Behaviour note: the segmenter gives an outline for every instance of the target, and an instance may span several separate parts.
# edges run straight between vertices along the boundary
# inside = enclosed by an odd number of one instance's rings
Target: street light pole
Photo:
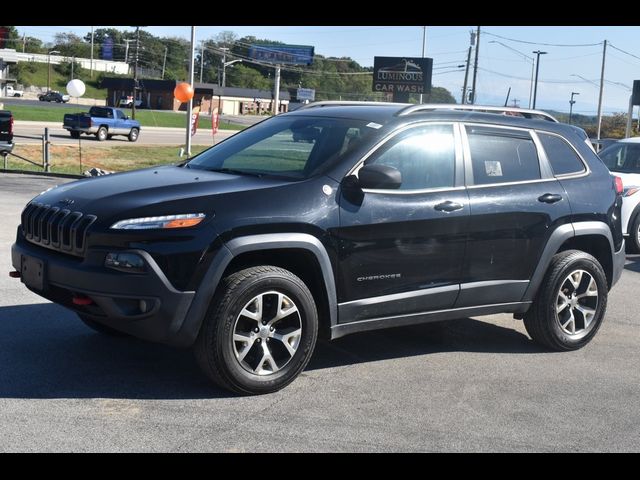
[[[537,93],[537,89],[538,79],[539,69],[540,55],[547,54],[547,52],[546,52],[538,50],[531,52],[537,55],[536,60],[535,77],[534,84],[533,101],[532,106],[531,108],[535,109],[536,107]]]
[[[51,68],[51,62],[50,60],[51,54],[58,54],[61,52],[54,50],[48,52],[48,66],[47,85],[47,92],[51,91],[50,90]]]
[[[222,47],[219,49],[223,51],[223,55],[222,64],[223,64],[222,79],[221,86],[224,87],[226,86],[226,52],[230,49],[226,47]]]
[[[132,119],[136,120],[135,119],[136,109],[136,101],[138,86],[138,66],[139,54],[140,26],[136,26],[136,46],[134,67],[133,90],[132,113]]]
[[[572,124],[572,113],[573,105],[577,102],[573,99],[575,95],[579,95],[579,92],[571,92],[570,106],[569,119],[569,124]]]
[[[426,26],[423,26],[423,30],[422,47],[422,53],[421,57],[424,59],[425,51],[426,31]],[[423,104],[423,95],[422,92],[419,96],[419,104]]]
[[[188,158],[191,156],[191,119],[192,115],[193,99],[190,99],[187,104],[186,127],[186,145],[185,143],[186,154]],[[193,89],[194,85],[194,68],[195,46],[195,26],[191,26],[191,41],[190,48],[189,71],[189,84]]]

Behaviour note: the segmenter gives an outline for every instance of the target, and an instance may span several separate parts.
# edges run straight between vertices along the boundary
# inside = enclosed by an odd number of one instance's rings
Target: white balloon
[[[80,97],[85,94],[86,88],[84,82],[78,79],[73,79],[67,83],[66,88],[69,95],[73,97]]]

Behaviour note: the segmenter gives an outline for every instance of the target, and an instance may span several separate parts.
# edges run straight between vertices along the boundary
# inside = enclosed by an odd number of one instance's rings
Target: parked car
[[[12,151],[14,146],[13,139],[13,124],[14,120],[11,112],[6,110],[0,110],[0,155],[5,156]]]
[[[57,103],[67,103],[70,99],[69,95],[64,94],[64,95],[57,91],[50,91],[43,94],[39,95],[39,101],[45,101],[50,102],[54,101]]]
[[[119,103],[119,107],[126,108],[131,108],[133,104],[133,96],[122,96]],[[137,107],[143,108],[145,103],[141,100],[139,99],[135,101],[136,108]]]
[[[81,134],[94,135],[100,142],[111,138],[116,135],[121,135],[125,136],[132,142],[137,141],[141,128],[140,124],[137,120],[132,120],[120,110],[112,107],[101,107],[95,106],[90,108],[88,113],[65,114],[63,121],[63,128],[70,132],[71,138],[79,138]]]
[[[6,87],[6,96],[9,97],[23,97],[24,95],[24,90],[18,86],[8,85]]]
[[[634,253],[640,253],[640,137],[635,137],[620,140],[610,145],[601,151],[599,155],[612,173],[622,178],[624,187],[622,211],[621,215],[623,232],[628,239],[628,249]]]
[[[218,385],[243,394],[271,393],[291,383],[307,365],[320,333],[332,339],[369,330],[506,312],[523,321],[528,334],[546,349],[562,351],[579,349],[593,339],[604,319],[609,289],[619,280],[625,260],[620,214],[622,186],[575,129],[537,111],[518,110],[520,117],[478,112],[471,106],[320,102],[258,123],[176,166],[156,167],[65,184],[37,196],[25,207],[12,251],[14,274],[33,292],[73,310],[86,325],[102,333],[123,334],[177,346],[192,346],[203,372]],[[317,139],[311,143],[295,143],[293,136],[317,128]]]

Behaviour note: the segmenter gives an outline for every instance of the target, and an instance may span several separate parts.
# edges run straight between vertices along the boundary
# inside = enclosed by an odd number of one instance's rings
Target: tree
[[[452,94],[444,87],[432,87],[431,93],[423,96],[424,103],[434,103],[455,104],[456,101]]]
[[[47,53],[46,48],[41,40],[37,38],[29,36],[25,36],[24,39],[24,51],[28,53],[36,53],[40,54]]]
[[[90,57],[90,52],[91,48],[89,43],[84,42],[82,38],[75,34],[70,32],[61,32],[54,35],[54,44],[52,49],[60,52],[60,55],[68,57],[81,57],[86,58]]]

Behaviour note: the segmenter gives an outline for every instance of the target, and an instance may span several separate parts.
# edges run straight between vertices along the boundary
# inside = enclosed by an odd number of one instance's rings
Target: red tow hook
[[[13,278],[21,278],[21,272],[17,271],[10,271],[9,274],[10,277]]]
[[[93,300],[91,298],[84,296],[74,296],[72,299],[72,303],[76,305],[89,305],[93,304]]]

